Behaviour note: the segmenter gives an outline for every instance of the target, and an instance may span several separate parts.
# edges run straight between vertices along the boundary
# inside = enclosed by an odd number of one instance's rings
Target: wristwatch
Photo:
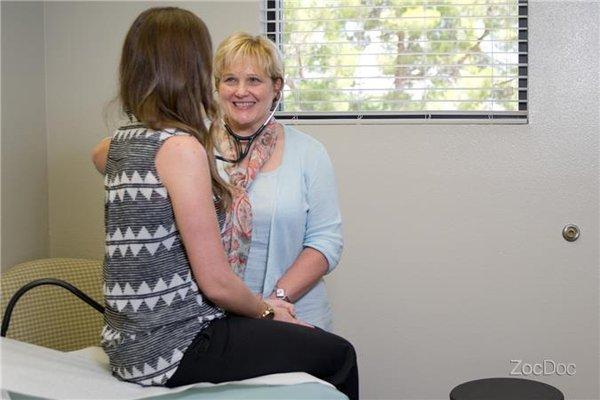
[[[266,308],[260,316],[261,319],[273,319],[275,315],[275,313],[273,307],[269,304],[265,302]]]
[[[287,294],[286,293],[285,289],[279,287],[275,287],[275,297],[278,299],[291,303],[291,301]]]

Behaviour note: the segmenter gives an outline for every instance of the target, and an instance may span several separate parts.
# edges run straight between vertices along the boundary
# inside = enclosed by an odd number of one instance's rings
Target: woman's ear
[[[274,100],[275,102],[280,95],[281,97],[281,92],[283,84],[283,80],[280,78],[276,78],[273,82],[273,88],[276,93],[277,93],[277,98],[276,96]]]

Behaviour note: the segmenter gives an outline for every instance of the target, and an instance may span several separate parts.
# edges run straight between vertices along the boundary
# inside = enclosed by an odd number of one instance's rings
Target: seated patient
[[[331,162],[324,147],[313,138],[289,126],[283,126],[273,119],[273,112],[282,96],[283,80],[283,67],[281,58],[273,42],[261,36],[254,36],[244,33],[236,33],[224,40],[217,49],[215,57],[215,85],[224,115],[224,129],[218,129],[217,147],[220,153],[217,164],[224,178],[238,189],[233,191],[233,206],[225,225],[223,240],[230,264],[252,291],[265,297],[282,299],[294,304],[297,318],[330,331],[332,318],[323,277],[337,265],[342,251],[341,218],[337,200],[336,182]]]
[[[108,355],[113,373],[117,378],[143,385],[163,385],[171,387],[198,382],[219,382],[244,379],[272,373],[303,371],[330,382],[351,399],[358,399],[358,373],[354,348],[345,339],[317,328],[304,326],[294,315],[294,307],[289,302],[255,296],[230,266],[221,241],[220,224],[232,217],[223,215],[239,198],[219,176],[214,158],[217,125],[206,128],[204,118],[217,119],[217,106],[213,100],[211,84],[212,62],[211,39],[204,23],[191,12],[171,7],[149,9],[140,14],[129,29],[123,47],[119,71],[119,95],[123,110],[130,116],[131,122],[117,130],[109,141],[108,157],[95,157],[99,170],[104,171],[106,196],[105,213],[106,252],[104,265],[105,325],[102,334],[102,346]],[[249,150],[250,161],[276,137],[267,135],[261,138],[262,146]]]

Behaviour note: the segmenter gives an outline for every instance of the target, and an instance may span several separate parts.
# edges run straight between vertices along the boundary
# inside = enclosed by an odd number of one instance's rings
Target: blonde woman
[[[215,83],[219,101],[224,114],[216,148],[220,151],[217,163],[222,176],[234,186],[232,210],[222,233],[230,264],[252,291],[266,298],[278,298],[294,304],[297,319],[330,331],[332,319],[323,277],[337,266],[342,250],[341,218],[338,203],[334,172],[325,148],[313,138],[289,126],[283,126],[273,118],[273,112],[281,98],[284,81],[282,60],[273,42],[261,36],[253,36],[246,33],[235,33],[224,40],[217,49],[215,57]]]

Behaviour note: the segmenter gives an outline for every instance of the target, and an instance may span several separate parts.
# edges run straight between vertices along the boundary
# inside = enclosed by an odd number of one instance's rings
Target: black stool
[[[547,384],[526,379],[510,378],[487,378],[468,382],[458,385],[450,392],[450,400],[564,400],[564,396],[561,391]]]

